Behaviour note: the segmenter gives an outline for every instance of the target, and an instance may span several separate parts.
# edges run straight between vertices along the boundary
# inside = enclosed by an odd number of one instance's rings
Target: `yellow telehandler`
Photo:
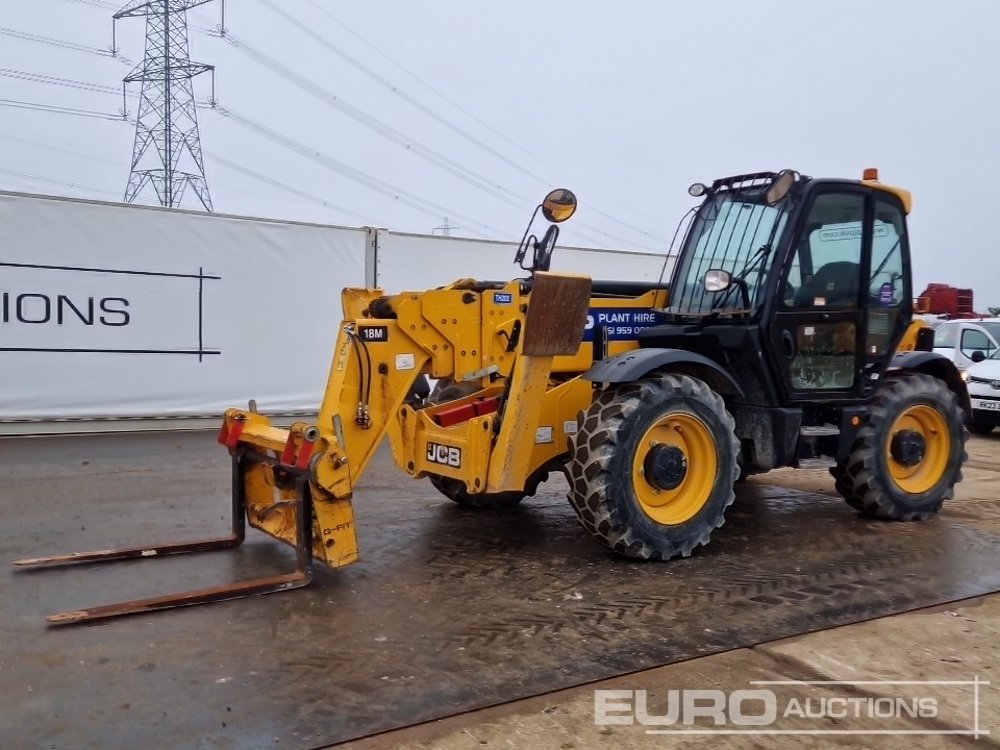
[[[317,419],[280,429],[251,405],[226,410],[218,439],[232,457],[232,534],[220,539],[20,560],[21,567],[157,556],[236,546],[244,540],[245,522],[296,549],[297,571],[222,587],[51,615],[50,624],[65,624],[295,588],[311,582],[314,560],[336,569],[359,560],[353,509],[354,488],[386,435],[397,467],[413,478],[428,477],[436,489],[458,504],[483,508],[511,506],[532,495],[553,470],[569,479],[569,501],[584,529],[617,554],[659,561],[692,554],[722,524],[737,481],[777,467],[826,465],[847,504],[872,517],[907,520],[928,518],[951,496],[965,459],[967,392],[955,365],[931,350],[931,329],[913,317],[907,191],[882,183],[871,169],[859,180],[813,178],[787,170],[726,177],[688,188],[700,202],[678,229],[679,246],[669,283],[605,281],[549,270],[560,223],[572,217],[578,203],[571,190],[555,190],[536,208],[514,260],[527,273],[508,282],[463,278],[441,288],[388,294],[380,289],[344,288],[342,321]],[[549,225],[540,240],[530,232],[539,211]]]

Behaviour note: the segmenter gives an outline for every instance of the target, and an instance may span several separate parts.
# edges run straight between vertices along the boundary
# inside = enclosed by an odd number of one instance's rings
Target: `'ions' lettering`
[[[130,323],[129,302],[126,298],[107,297],[97,300],[93,297],[88,297],[85,302],[79,300],[75,301],[65,295],[52,296],[39,293],[25,293],[14,296],[9,292],[3,292],[0,308],[0,317],[3,323],[19,322],[26,324],[80,324],[91,326],[98,322],[102,325],[116,327],[126,326]],[[98,308],[101,314],[97,315]]]

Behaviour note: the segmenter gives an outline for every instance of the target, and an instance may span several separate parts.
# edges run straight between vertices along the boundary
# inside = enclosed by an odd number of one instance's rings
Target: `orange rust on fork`
[[[303,587],[310,583],[313,577],[312,538],[312,499],[307,477],[297,476],[295,500],[296,534],[296,570],[291,573],[273,575],[226,585],[57,613],[45,618],[50,625],[65,625],[96,621],[114,617],[277,592]],[[245,451],[241,450],[233,456],[232,533],[224,537],[152,546],[92,551],[17,560],[13,564],[23,570],[38,569],[60,565],[148,558],[237,547],[245,540],[246,513],[243,468]]]

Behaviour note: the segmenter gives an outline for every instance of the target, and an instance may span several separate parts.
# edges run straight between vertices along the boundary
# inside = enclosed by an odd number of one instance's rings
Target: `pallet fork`
[[[51,626],[86,623],[115,617],[278,592],[307,586],[313,578],[312,533],[313,504],[307,473],[302,471],[295,479],[296,490],[294,504],[296,523],[296,568],[294,572],[269,576],[230,584],[52,614],[45,619]],[[75,564],[110,562],[236,548],[244,542],[246,530],[246,498],[245,467],[250,451],[244,447],[232,455],[232,531],[227,536],[194,541],[128,548],[92,551],[17,560],[13,564],[22,570],[40,570]],[[255,456],[257,461],[267,461],[267,457]]]

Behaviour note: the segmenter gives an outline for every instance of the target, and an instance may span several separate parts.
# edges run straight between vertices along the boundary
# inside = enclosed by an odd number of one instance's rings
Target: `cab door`
[[[869,191],[859,186],[828,186],[813,194],[804,209],[779,282],[769,332],[771,355],[787,401],[851,400],[862,396],[863,347],[867,289],[865,263],[870,251],[871,217]]]
[[[872,209],[872,224],[866,261],[867,269],[862,287],[862,302],[865,307],[865,322],[862,341],[862,366],[859,374],[862,395],[867,394],[874,390],[887,368],[912,318],[913,304],[909,248],[905,212],[901,203],[895,196],[874,190],[870,198]]]

